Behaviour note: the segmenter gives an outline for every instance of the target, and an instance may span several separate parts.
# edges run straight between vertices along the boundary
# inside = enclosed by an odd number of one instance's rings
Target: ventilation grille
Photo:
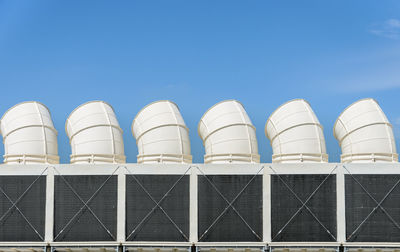
[[[309,242],[336,241],[336,179],[335,175],[327,175],[271,175],[271,196],[272,242]]]
[[[86,176],[55,176],[55,212],[54,241],[111,241],[115,240],[117,223],[117,176],[92,175]]]
[[[400,242],[400,184],[400,175],[345,175],[346,191],[346,237],[348,242]]]
[[[188,241],[189,233],[189,175],[136,175],[128,174],[126,178],[126,241]]]
[[[262,241],[262,176],[258,175],[199,175],[198,182],[198,233],[200,242],[207,242]]]

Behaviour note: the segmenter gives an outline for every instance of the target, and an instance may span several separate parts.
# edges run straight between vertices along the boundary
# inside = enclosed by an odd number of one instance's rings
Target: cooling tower
[[[326,147],[323,132],[323,128],[308,102],[302,99],[295,99],[297,100],[292,100],[282,105],[276,110],[272,114],[268,119],[265,128],[265,133],[268,139],[270,139],[273,151],[272,162],[275,163],[287,163],[310,162],[328,162],[328,156],[326,153]]]
[[[41,163],[54,164],[59,162],[57,139],[57,132],[53,124],[48,108],[44,105],[35,101],[31,101],[18,104],[6,111],[1,120],[1,131],[3,138],[5,152],[4,159],[4,163],[9,164],[24,163],[22,164]]]
[[[334,135],[342,149],[341,162],[346,163],[384,162],[397,162],[398,158],[392,127],[383,111],[374,99],[369,98],[360,100],[352,104],[341,113],[334,125]]]
[[[154,102],[144,107],[136,116],[132,124],[132,133],[136,140],[138,148],[137,163],[192,163],[192,159],[190,145],[189,132],[176,104],[170,101],[163,100]]]
[[[66,122],[66,132],[70,140],[72,152],[70,159],[71,163],[85,164],[90,163],[98,164],[105,163],[125,163],[124,147],[123,143],[122,130],[120,127],[113,109],[108,103],[101,101],[91,101],[79,106],[71,113]]]
[[[204,163],[260,163],[260,157],[258,153],[258,148],[256,136],[256,131],[242,104],[235,100],[227,100],[218,103],[213,106],[204,114],[199,123],[198,128],[198,132],[204,144],[206,153],[204,157]]]

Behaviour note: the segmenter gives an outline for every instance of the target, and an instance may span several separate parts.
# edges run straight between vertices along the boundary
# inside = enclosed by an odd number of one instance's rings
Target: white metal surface
[[[219,164],[228,163],[260,163],[260,157],[258,153],[258,147],[256,135],[256,131],[242,104],[235,100],[227,100],[218,103],[213,106],[204,114],[199,123],[198,128],[198,132],[203,142],[205,149],[204,163],[215,163]]]
[[[91,163],[95,164],[108,163],[125,163],[126,159],[124,153],[123,137],[122,136],[123,132],[120,127],[113,109],[109,104],[102,101],[92,101],[81,105],[78,107],[71,113],[66,122],[66,132],[70,140],[72,152],[70,162],[80,164]]]
[[[335,122],[334,129],[334,137],[338,140],[342,150],[341,162],[345,163],[364,162],[397,162],[398,160],[392,126],[384,113],[378,104],[374,99],[369,98],[360,100],[352,104],[343,111]]]
[[[322,247],[343,245],[347,247],[400,247],[400,243],[376,242],[364,242],[345,242],[345,214],[344,210],[345,196],[344,174],[400,174],[400,163],[354,163],[350,164],[330,163],[301,163],[299,164],[147,164],[116,164],[84,165],[66,164],[46,165],[42,164],[32,165],[0,165],[0,176],[9,175],[37,175],[42,174],[47,176],[46,201],[46,213],[54,212],[54,206],[52,202],[54,197],[54,175],[109,175],[114,174],[118,176],[118,212],[118,226],[117,241],[111,242],[94,241],[80,242],[51,242],[51,235],[53,224],[54,214],[46,214],[46,242],[41,243],[29,242],[0,242],[0,247],[13,246],[21,246],[48,245],[57,247],[90,246],[111,246],[121,244],[127,246],[189,246],[193,244],[200,247],[239,247],[267,245],[274,248],[283,247]],[[263,215],[264,237],[263,242],[196,242],[197,223],[193,224],[193,221],[197,222],[197,203],[196,199],[197,191],[196,182],[198,176],[222,174],[254,174],[264,166],[264,171],[259,175],[263,177],[263,199],[267,202],[263,202]],[[336,174],[337,184],[337,242],[271,242],[269,237],[271,230],[270,210],[271,212],[270,181],[271,175],[280,174],[328,174],[331,173]],[[190,209],[191,215],[190,232],[191,242],[178,242],[148,241],[128,242],[124,241],[125,233],[124,226],[125,192],[124,177],[130,174],[171,175],[184,174],[190,166],[191,170],[187,173],[190,177],[190,193],[191,197]],[[334,166],[338,166],[336,170],[332,172]],[[115,172],[118,167],[119,171]]]
[[[268,139],[270,139],[273,151],[272,162],[275,163],[288,163],[311,162],[328,162],[328,156],[326,153],[326,147],[323,132],[323,128],[308,102],[303,99],[297,99],[288,102],[282,105],[276,110],[272,114],[267,120],[265,128],[265,133]]]
[[[20,103],[7,110],[1,119],[1,132],[3,136],[4,148],[5,152],[4,159],[4,163],[9,164],[29,164],[40,163],[55,164],[59,162],[57,139],[57,132],[53,124],[48,108],[44,105],[35,101],[30,101],[21,103]]]
[[[167,100],[163,100],[154,102],[144,107],[136,116],[132,124],[132,133],[136,140],[138,148],[137,163],[192,163],[191,149],[190,147],[189,130],[188,130],[176,104]]]

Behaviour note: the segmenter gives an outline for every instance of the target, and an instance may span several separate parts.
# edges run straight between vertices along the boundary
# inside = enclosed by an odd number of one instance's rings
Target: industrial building
[[[26,252],[53,251],[67,252],[158,251],[269,251],[273,252],[400,251],[400,168],[391,124],[376,101],[372,99],[365,99],[355,102],[341,113],[334,126],[334,135],[342,148],[341,163],[329,163],[322,126],[308,102],[300,98],[284,103],[268,119],[265,126],[266,137],[270,140],[273,152],[272,163],[260,163],[255,128],[241,103],[234,100],[220,102],[205,112],[198,125],[198,132],[205,146],[204,164],[192,164],[188,129],[176,104],[170,101],[157,101],[146,106],[137,114],[132,124],[132,132],[138,147],[137,163],[126,163],[121,127],[110,104],[100,101],[88,102],[75,109],[66,120],[66,131],[71,143],[70,164],[59,164],[57,134],[48,107],[38,102],[23,102],[9,109],[3,116],[0,123],[5,149],[4,162],[0,167],[0,251]]]

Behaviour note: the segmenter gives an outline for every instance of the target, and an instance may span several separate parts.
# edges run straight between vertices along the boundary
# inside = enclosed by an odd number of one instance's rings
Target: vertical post
[[[126,198],[126,167],[121,165],[118,169],[118,175],[117,206],[117,240],[120,244],[121,243],[125,242],[126,234],[125,235],[126,230],[125,226],[126,206],[126,202],[125,204]]]
[[[53,241],[54,213],[54,168],[53,166],[49,166],[48,168],[47,166],[46,185],[46,195],[45,216],[45,232],[44,241],[48,243]]]
[[[339,165],[336,175],[336,180],[337,202],[337,241],[341,243],[347,242],[346,241],[346,227],[345,222],[346,224],[345,213],[345,178],[344,169],[342,165]]]
[[[265,167],[264,166],[263,173],[263,181],[262,186],[263,190],[263,242],[267,243],[271,242],[271,176],[269,172],[269,169],[265,169]]]
[[[193,166],[191,167],[190,176],[190,212],[189,216],[190,221],[189,226],[190,224],[190,233],[189,240],[192,244],[197,242],[198,240],[198,168],[197,166]]]

